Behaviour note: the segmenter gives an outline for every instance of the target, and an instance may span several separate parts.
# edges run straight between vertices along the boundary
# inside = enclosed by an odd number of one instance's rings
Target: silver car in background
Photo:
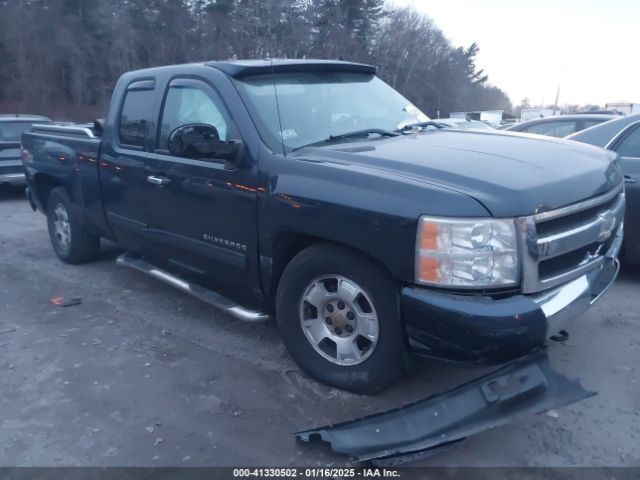
[[[502,130],[513,132],[529,133],[557,137],[561,138],[605,122],[618,118],[618,115],[610,114],[586,114],[582,114],[551,116],[522,122],[506,127]]]
[[[617,118],[566,137],[568,139],[609,149],[618,153],[625,175],[626,204],[624,244],[621,253],[623,262],[627,264],[640,264],[640,225],[638,221],[640,213],[640,113]]]
[[[42,116],[32,115],[13,114],[9,115],[0,115],[0,185],[6,184],[19,186],[26,185],[26,181],[24,173],[24,168],[21,161],[21,155],[20,144],[21,134],[31,128],[33,124],[48,124],[52,123],[51,119]]]
[[[443,119],[438,119],[433,121],[446,128],[469,129],[494,130],[496,129],[483,121],[472,120],[468,120],[464,118],[447,118]]]

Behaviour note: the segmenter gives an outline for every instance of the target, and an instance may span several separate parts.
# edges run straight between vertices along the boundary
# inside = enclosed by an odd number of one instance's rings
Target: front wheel
[[[66,263],[75,264],[87,262],[96,258],[99,254],[100,242],[100,237],[93,234],[87,229],[73,208],[72,204],[64,188],[59,186],[51,191],[47,203],[47,222],[50,239],[55,252],[60,259]]]
[[[314,378],[333,386],[358,393],[371,393],[386,387],[399,376],[403,368],[404,347],[396,287],[388,274],[368,259],[346,248],[326,244],[309,247],[294,258],[286,268],[279,286],[276,304],[278,326],[287,349],[302,369]]]

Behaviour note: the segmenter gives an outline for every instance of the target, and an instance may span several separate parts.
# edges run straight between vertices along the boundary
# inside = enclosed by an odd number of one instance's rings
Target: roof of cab
[[[266,59],[262,60],[237,60],[205,62],[204,65],[216,68],[233,77],[240,77],[250,75],[270,73],[279,73],[305,71],[339,71],[375,74],[377,70],[377,67],[365,64],[341,61],[313,59]]]

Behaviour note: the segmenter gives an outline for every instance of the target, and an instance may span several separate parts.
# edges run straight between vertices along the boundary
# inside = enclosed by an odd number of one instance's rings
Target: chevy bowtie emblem
[[[616,219],[612,212],[608,211],[598,213],[598,217],[600,220],[600,231],[598,235],[598,241],[602,242],[609,238],[614,230]]]

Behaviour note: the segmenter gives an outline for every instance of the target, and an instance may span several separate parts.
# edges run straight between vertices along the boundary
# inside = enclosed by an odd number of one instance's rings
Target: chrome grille
[[[623,223],[625,202],[625,196],[622,185],[607,193],[580,203],[543,213],[517,219],[523,253],[522,284],[523,293],[539,292],[570,281],[601,265],[605,254]]]

